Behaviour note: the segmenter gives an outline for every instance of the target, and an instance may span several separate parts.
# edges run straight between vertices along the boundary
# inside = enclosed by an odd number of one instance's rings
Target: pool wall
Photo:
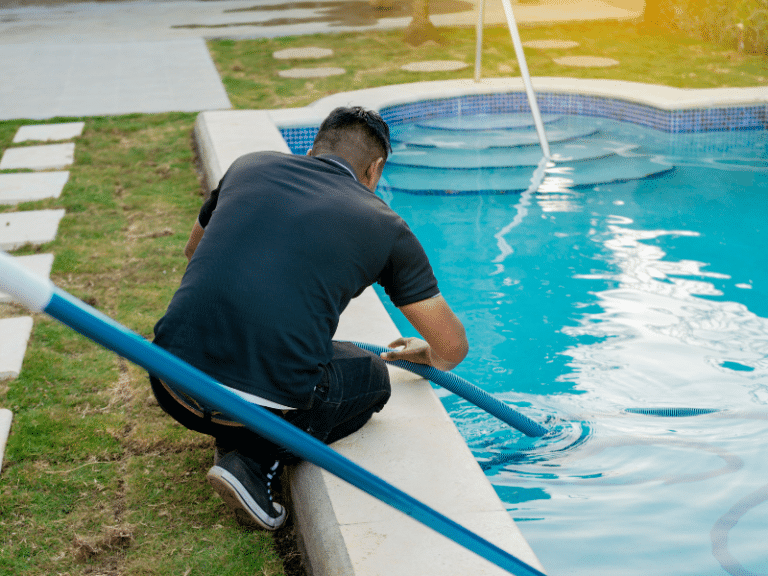
[[[632,123],[675,135],[696,132],[754,130],[768,128],[768,88],[688,90],[625,82],[602,80],[580,80],[552,78],[537,78],[535,84],[539,109],[546,114],[567,114],[605,118]],[[447,85],[445,91],[438,89],[436,93],[416,90],[417,101],[410,101],[407,90],[389,103],[381,102],[376,107],[390,126],[424,119],[476,114],[530,113],[530,107],[521,82],[519,88],[512,87],[513,81],[509,79],[503,82],[489,80],[487,84],[506,86],[505,91],[488,93],[484,90],[486,83],[472,84],[467,88],[475,88],[474,93],[453,94],[456,82],[437,82],[428,84]],[[319,124],[296,126],[296,117],[278,122],[282,134],[293,153],[305,153],[312,143]],[[313,105],[326,110],[326,104],[337,103],[339,94],[319,101]],[[283,115],[276,111],[275,116],[279,118]],[[388,90],[382,87],[377,92]]]
[[[394,396],[386,408],[358,433],[333,445],[337,451],[539,569],[543,569],[473,457],[430,385],[412,374],[391,367]],[[292,511],[307,567],[313,576],[331,574],[412,576],[491,575],[505,572],[314,466],[306,463],[294,468],[291,479]],[[238,156],[261,149],[305,153],[325,115],[339,105],[360,105],[378,110],[392,124],[418,119],[465,113],[527,111],[522,82],[518,79],[461,80],[400,85],[336,94],[304,108],[262,111],[220,111],[200,113],[194,132],[209,190]],[[542,111],[600,116],[640,123],[671,133],[714,130],[765,129],[768,116],[768,89],[685,90],[625,82],[547,78],[533,78]],[[387,344],[399,334],[375,292],[370,288],[344,311],[336,338]]]

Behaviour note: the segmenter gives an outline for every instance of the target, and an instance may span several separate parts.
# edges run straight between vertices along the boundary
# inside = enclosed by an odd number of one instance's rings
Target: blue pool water
[[[437,391],[476,457],[546,569],[553,576],[699,576],[768,574],[768,134],[765,130],[674,135],[611,120],[552,114],[544,116],[557,160],[537,187],[530,184],[540,155],[527,117],[513,115],[448,118],[392,127],[395,150],[378,192],[411,226],[426,247],[445,296],[467,327],[472,352],[455,372],[553,429],[545,438],[529,439],[453,395]],[[417,334],[383,297],[402,333]]]

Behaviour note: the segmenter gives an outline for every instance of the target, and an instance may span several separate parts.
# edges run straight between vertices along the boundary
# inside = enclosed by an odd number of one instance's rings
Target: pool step
[[[531,130],[505,129],[483,130],[447,130],[440,128],[425,127],[413,124],[392,127],[390,137],[393,148],[404,146],[412,147],[472,149],[482,150],[496,148],[505,148],[538,144],[539,140],[536,132]],[[599,130],[592,128],[570,127],[551,127],[546,129],[547,140],[551,143],[565,142],[584,138],[598,134]]]
[[[542,159],[542,152],[538,142],[534,145],[505,148],[471,149],[411,147],[403,146],[394,148],[386,164],[396,166],[416,166],[455,169],[493,168],[500,167],[536,167]],[[592,138],[583,140],[554,143],[550,146],[553,161],[558,163],[587,161],[603,158],[627,151],[627,147],[623,147],[615,142],[604,138]]]
[[[430,119],[419,121],[415,123],[417,127],[457,131],[471,131],[531,129],[536,126],[531,114],[518,114],[488,114],[466,115]],[[562,119],[562,115],[542,114],[542,123],[546,125],[556,123]]]
[[[394,170],[386,170],[379,183],[381,189],[387,191],[399,191],[417,194],[465,194],[515,192],[524,191],[530,186],[533,171],[532,167],[501,167],[470,169],[450,169],[431,167],[399,166]],[[589,162],[555,164],[546,170],[545,183],[565,188],[587,187],[605,183],[633,180],[659,175],[674,169],[669,166],[656,163],[644,157],[628,157],[614,155],[596,159]]]
[[[540,164],[543,155],[532,117],[527,114],[482,114],[428,119],[392,127],[391,132],[393,150],[379,185],[383,191],[399,191],[417,194],[486,194],[524,191],[530,187],[534,169]],[[659,175],[674,169],[672,164],[643,151],[635,139],[609,135],[601,131],[600,124],[576,117],[551,115],[542,116],[551,153],[551,165],[546,169],[544,185],[551,189],[585,188],[602,184],[640,179]]]

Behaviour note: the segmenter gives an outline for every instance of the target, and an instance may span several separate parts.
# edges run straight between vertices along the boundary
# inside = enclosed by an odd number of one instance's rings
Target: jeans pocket
[[[321,382],[315,387],[312,406],[307,415],[307,420],[306,431],[311,435],[321,441],[325,441],[336,423],[337,414],[340,403],[339,392],[337,383],[332,370],[324,366]]]

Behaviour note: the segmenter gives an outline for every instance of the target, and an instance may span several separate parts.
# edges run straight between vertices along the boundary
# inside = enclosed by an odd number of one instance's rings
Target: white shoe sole
[[[213,488],[222,498],[228,506],[232,508],[238,521],[241,525],[275,531],[283,525],[287,516],[287,512],[280,504],[274,504],[275,509],[281,514],[276,518],[271,517],[260,507],[237,479],[228,471],[215,465],[207,474],[207,479]]]

